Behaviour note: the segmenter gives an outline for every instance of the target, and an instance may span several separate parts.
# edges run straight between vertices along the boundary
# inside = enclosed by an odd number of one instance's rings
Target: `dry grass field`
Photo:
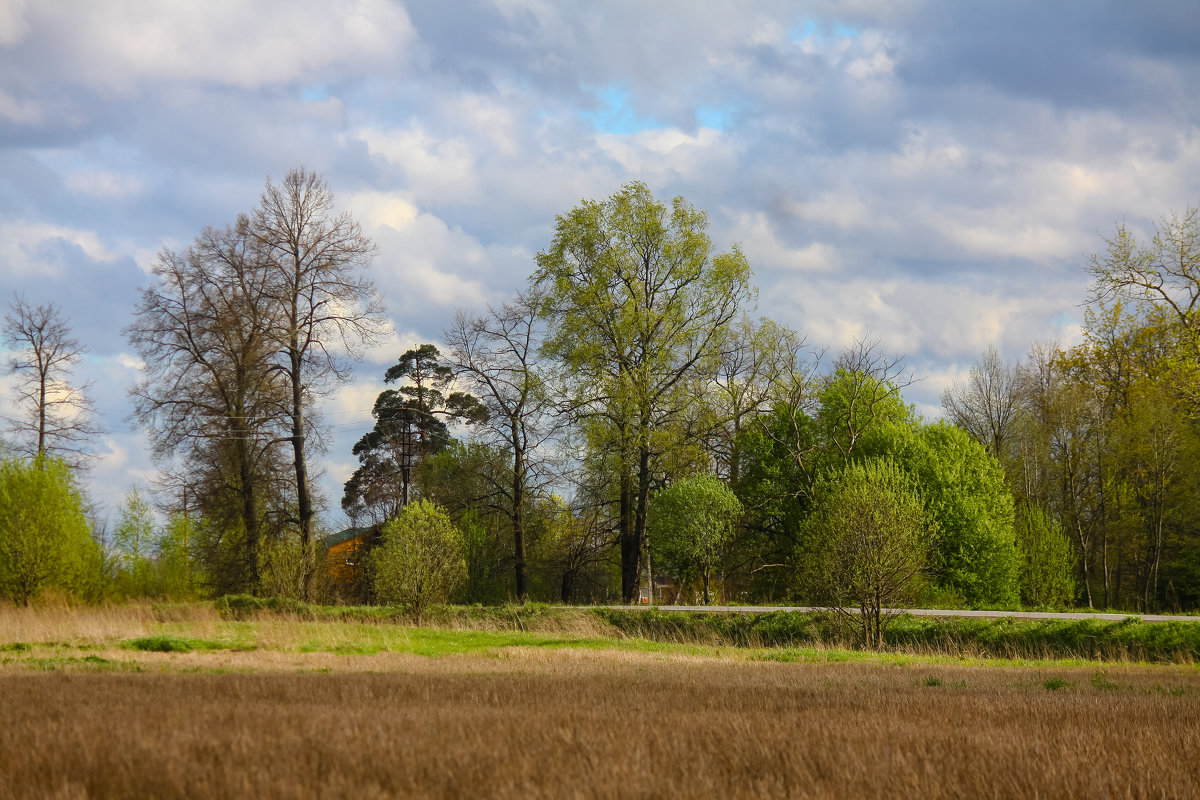
[[[788,653],[784,664],[775,652],[642,643],[600,638],[598,631],[516,634],[274,619],[229,623],[200,607],[173,612],[132,607],[93,611],[0,609],[0,798],[175,797],[1196,797],[1200,791],[1200,672],[1195,666],[1066,663],[988,664],[937,658],[813,651]],[[179,648],[173,652],[137,649],[157,643]]]

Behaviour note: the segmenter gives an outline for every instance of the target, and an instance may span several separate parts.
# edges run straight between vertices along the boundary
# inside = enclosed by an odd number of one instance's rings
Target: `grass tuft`
[[[226,645],[219,642],[201,639],[183,637],[167,634],[159,634],[142,637],[125,642],[124,646],[130,649],[151,652],[164,652],[187,653],[197,650],[210,650],[225,649]]]

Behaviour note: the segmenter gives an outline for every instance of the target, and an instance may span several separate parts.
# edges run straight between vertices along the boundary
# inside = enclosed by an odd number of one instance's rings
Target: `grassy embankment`
[[[885,654],[856,652],[853,637],[834,615],[825,613],[666,613],[650,610],[565,609],[542,605],[491,607],[445,607],[432,610],[418,624],[396,609],[376,607],[331,607],[270,603],[246,597],[230,597],[211,604],[164,604],[69,608],[64,606],[21,609],[0,606],[0,665],[35,664],[39,656],[50,669],[57,659],[85,658],[107,649],[122,653],[175,652],[371,655],[393,653],[429,656],[470,653],[514,647],[609,649],[695,655],[724,655],[748,660],[817,661],[924,659],[1015,660],[1038,662],[1147,662],[1192,664],[1200,662],[1200,623],[1142,623],[1131,617],[1119,622],[1091,619],[1081,621],[899,617],[888,628]]]

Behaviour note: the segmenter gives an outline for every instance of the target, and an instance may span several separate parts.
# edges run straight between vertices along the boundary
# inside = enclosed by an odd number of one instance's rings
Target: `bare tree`
[[[1020,406],[1020,393],[1016,366],[1005,362],[993,345],[989,347],[971,368],[967,382],[963,384],[956,382],[942,394],[942,406],[951,422],[966,431],[997,458],[1001,458]]]
[[[516,591],[519,601],[524,603],[528,595],[526,576],[526,510],[529,490],[545,479],[544,461],[536,451],[552,431],[545,413],[552,403],[536,364],[537,351],[540,341],[539,310],[544,298],[536,293],[519,295],[511,302],[480,317],[469,317],[460,312],[451,328],[444,333],[455,368],[455,376],[467,383],[481,400],[488,413],[486,422],[480,423],[479,430],[506,450],[511,458],[511,469],[497,487],[505,500],[503,511],[511,523],[513,532]]]
[[[312,433],[305,415],[314,398],[351,379],[350,359],[382,334],[382,303],[372,283],[361,274],[375,255],[375,246],[348,213],[334,212],[332,191],[321,177],[302,168],[289,171],[278,186],[268,180],[259,204],[246,223],[269,273],[267,295],[275,311],[272,334],[276,369],[290,390],[283,409],[289,421],[295,477],[298,528],[302,546],[308,553],[314,538],[315,505],[310,482],[307,449]]]
[[[742,434],[753,420],[769,409],[774,387],[786,376],[792,374],[803,341],[798,334],[766,318],[756,321],[746,315],[733,327],[709,391],[714,407],[715,423],[706,437],[708,448],[715,458],[719,472],[724,474],[732,484],[737,485],[740,476],[741,456],[739,446]]]
[[[244,591],[256,588],[263,524],[269,507],[281,508],[277,446],[284,440],[278,415],[288,388],[272,368],[273,307],[263,301],[270,276],[244,224],[227,230],[206,229],[186,252],[163,251],[153,272],[155,283],[144,291],[133,322],[125,332],[144,362],[142,380],[133,388],[134,418],[150,436],[156,459],[168,466],[171,482],[225,531],[235,519],[244,537],[243,547],[216,547],[209,572],[221,590]]]
[[[1111,239],[1105,239],[1108,252],[1092,255],[1088,267],[1093,277],[1092,295],[1095,300],[1123,297],[1146,301],[1166,309],[1189,335],[1195,357],[1200,355],[1200,258],[1200,208],[1190,207],[1182,213],[1164,217],[1155,227],[1155,234],[1148,245],[1140,245],[1125,225],[1119,225]]]
[[[21,416],[9,421],[19,451],[35,457],[50,453],[65,459],[75,467],[84,466],[90,459],[90,441],[105,432],[95,419],[94,408],[88,395],[89,384],[75,386],[69,380],[74,366],[87,351],[71,333],[56,304],[34,304],[18,294],[10,304],[10,313],[4,317],[3,335],[13,352],[9,361],[9,372],[18,376],[16,394]]]

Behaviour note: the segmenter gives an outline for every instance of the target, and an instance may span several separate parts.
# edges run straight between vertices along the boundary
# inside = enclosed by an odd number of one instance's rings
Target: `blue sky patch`
[[[653,117],[639,117],[630,104],[630,94],[624,89],[615,85],[596,90],[598,101],[596,110],[579,111],[580,117],[590,122],[596,131],[615,134],[630,134],[645,130],[659,129],[665,126]]]

